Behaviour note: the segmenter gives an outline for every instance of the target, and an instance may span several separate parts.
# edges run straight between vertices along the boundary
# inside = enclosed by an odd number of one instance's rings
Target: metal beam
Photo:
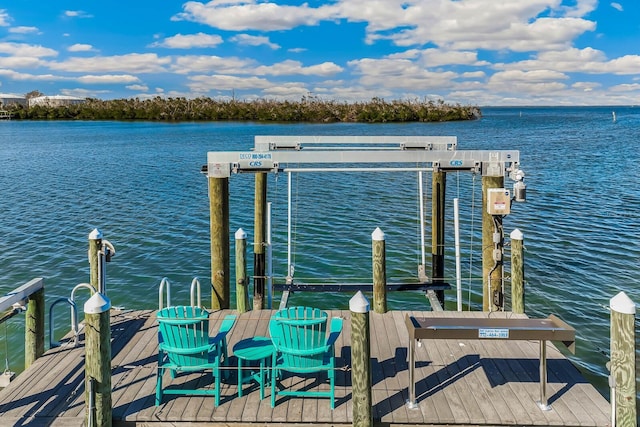
[[[13,307],[14,304],[20,303],[27,300],[29,296],[43,288],[44,284],[43,278],[35,278],[2,297],[0,297],[0,313]]]
[[[455,150],[457,143],[457,137],[453,136],[334,136],[325,135],[317,136],[259,135],[254,138],[254,151],[293,150],[318,149],[318,146],[330,146],[334,148],[337,146],[375,146],[378,150],[384,147],[405,149],[450,150]]]

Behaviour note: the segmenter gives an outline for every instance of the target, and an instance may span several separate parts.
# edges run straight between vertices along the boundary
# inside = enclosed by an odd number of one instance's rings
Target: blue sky
[[[636,0],[599,1],[593,0],[309,0],[305,1],[215,0],[210,2],[157,0],[105,1],[90,0],[78,1],[13,0],[0,3],[0,93],[24,94],[35,89],[47,95],[68,95],[103,99],[165,97],[259,98],[299,100],[305,95],[350,102],[380,97],[386,99],[441,99],[453,103],[480,105],[640,105],[640,3]]]

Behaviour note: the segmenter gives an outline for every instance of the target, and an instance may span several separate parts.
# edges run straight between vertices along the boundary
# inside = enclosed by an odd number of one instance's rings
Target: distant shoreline
[[[482,114],[479,107],[447,104],[443,101],[421,100],[400,100],[386,101],[380,98],[373,98],[369,101],[353,103],[339,102],[312,97],[304,97],[299,101],[245,100],[216,100],[209,98],[156,98],[146,100],[134,99],[103,100],[89,99],[82,103],[70,105],[38,105],[30,107],[16,105],[6,108],[15,120],[128,120],[177,122],[186,121],[257,121],[261,122],[358,123],[437,122],[474,120],[480,118]]]

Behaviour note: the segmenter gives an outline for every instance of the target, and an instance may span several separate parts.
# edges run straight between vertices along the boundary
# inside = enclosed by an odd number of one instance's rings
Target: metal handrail
[[[58,304],[64,302],[68,303],[71,307],[71,326],[74,333],[74,346],[78,345],[77,344],[78,332],[77,307],[75,303],[71,298],[67,298],[61,297],[56,300],[51,304],[49,312],[49,326],[50,348],[58,347],[61,345],[59,341],[53,341],[54,334],[55,326],[54,328],[53,308]]]
[[[190,289],[190,300],[191,306],[196,306],[195,302],[194,293],[197,289],[197,307],[202,307],[201,300],[201,289],[199,280],[196,276],[192,281]]]
[[[166,285],[167,305],[167,306],[171,306],[170,285],[169,281],[165,276],[161,281],[159,289],[159,310],[163,310],[163,290]]]

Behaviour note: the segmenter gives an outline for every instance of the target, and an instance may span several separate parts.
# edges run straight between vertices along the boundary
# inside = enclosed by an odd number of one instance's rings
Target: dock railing
[[[0,319],[0,323],[21,312],[26,310],[25,327],[25,370],[39,357],[44,353],[45,317],[44,278],[35,278],[0,298],[0,312],[11,310],[7,315]]]

